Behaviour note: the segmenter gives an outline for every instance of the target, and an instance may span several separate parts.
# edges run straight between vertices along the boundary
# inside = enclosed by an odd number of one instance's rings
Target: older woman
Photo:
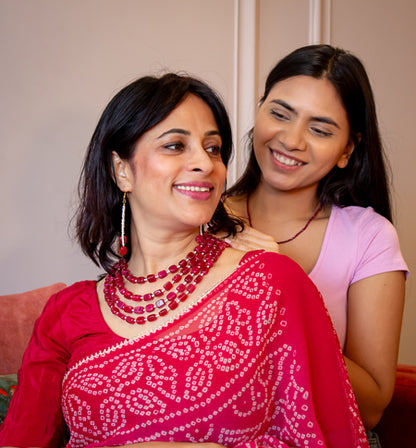
[[[316,288],[299,267],[285,256],[263,251],[241,253],[215,237],[215,232],[235,233],[240,221],[229,217],[220,201],[232,145],[229,121],[222,102],[206,84],[192,78],[168,74],[159,78],[143,77],[120,91],[106,107],[89,145],[80,183],[81,203],[77,218],[77,233],[82,248],[91,259],[105,269],[106,275],[99,281],[81,281],[52,296],[37,323],[19,374],[19,384],[0,434],[1,446],[46,447],[61,446],[65,420],[70,435],[67,447],[138,445],[216,444],[229,447],[290,446],[366,447],[366,439],[335,334]]]

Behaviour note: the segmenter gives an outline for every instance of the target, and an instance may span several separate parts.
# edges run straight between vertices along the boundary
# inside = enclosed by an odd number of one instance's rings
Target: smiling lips
[[[289,158],[283,155],[283,154],[273,150],[271,150],[272,155],[274,159],[278,161],[279,163],[289,167],[295,167],[304,165],[305,163],[292,158]]]
[[[174,185],[174,188],[179,191],[179,193],[183,194],[195,199],[200,199],[204,200],[209,198],[211,195],[211,193],[214,189],[212,185],[208,183],[200,183],[196,184],[182,184]]]
[[[180,190],[189,191],[205,192],[209,192],[212,188],[195,186],[178,185],[174,187]]]

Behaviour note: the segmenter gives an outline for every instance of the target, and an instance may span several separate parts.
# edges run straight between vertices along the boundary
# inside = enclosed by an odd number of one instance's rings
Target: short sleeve
[[[56,301],[57,295],[52,295],[35,325],[33,334],[24,355],[22,365],[18,373],[18,386],[12,398],[9,409],[4,422],[0,430],[0,446],[16,446],[23,447],[32,446],[49,447],[62,446],[64,425],[60,401],[62,382],[69,356],[64,341],[59,312],[57,310]]]
[[[394,271],[404,271],[408,276],[408,269],[401,252],[398,236],[396,230],[389,220],[374,212],[371,208],[367,208],[361,217],[358,230],[357,261],[351,282],[352,283],[377,274]]]

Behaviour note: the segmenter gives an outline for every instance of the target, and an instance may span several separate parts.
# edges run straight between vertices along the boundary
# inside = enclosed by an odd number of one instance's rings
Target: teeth
[[[201,192],[209,192],[210,190],[209,188],[205,187],[189,186],[185,186],[179,185],[175,188],[186,191]]]
[[[290,166],[300,166],[303,164],[300,162],[298,162],[292,159],[290,159],[280,154],[273,152],[272,153],[274,158],[281,163]]]

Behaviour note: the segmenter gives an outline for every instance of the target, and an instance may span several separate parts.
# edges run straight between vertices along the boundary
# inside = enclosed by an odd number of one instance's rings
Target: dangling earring
[[[122,257],[123,256],[127,254],[127,246],[126,248],[127,239],[125,235],[125,218],[126,200],[127,194],[128,193],[124,192],[122,205],[121,222],[121,231],[120,242],[119,253]]]

